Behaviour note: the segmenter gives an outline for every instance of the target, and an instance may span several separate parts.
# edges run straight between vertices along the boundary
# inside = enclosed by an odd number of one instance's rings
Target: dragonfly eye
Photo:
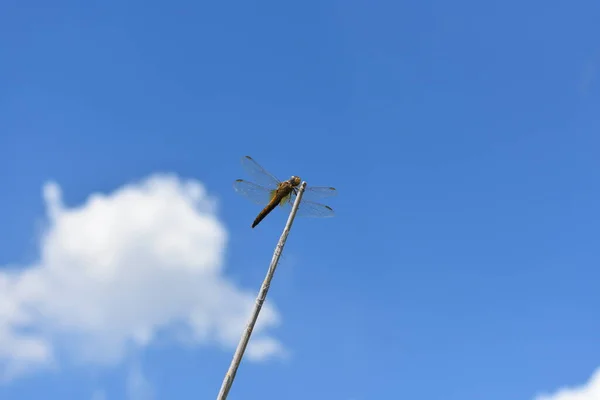
[[[301,179],[297,176],[292,176],[291,179],[292,184],[295,186],[299,185],[301,183]]]

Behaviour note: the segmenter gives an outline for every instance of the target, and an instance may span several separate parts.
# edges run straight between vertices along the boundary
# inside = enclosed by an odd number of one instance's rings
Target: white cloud
[[[559,390],[553,394],[546,394],[537,396],[535,400],[600,400],[600,367],[593,374],[587,383],[580,386],[572,387],[566,387]]]
[[[216,345],[229,350],[234,349],[254,303],[255,290],[242,290],[224,276],[223,262],[227,233],[216,215],[216,205],[199,182],[191,180],[183,181],[172,175],[154,175],[143,181],[125,186],[109,194],[92,194],[82,206],[70,208],[62,203],[60,188],[54,183],[45,184],[44,195],[48,212],[48,225],[40,243],[40,260],[33,265],[0,268],[0,377],[8,379],[32,369],[55,365],[59,359],[67,358],[72,361],[111,364],[120,362],[129,349],[143,347],[151,343],[158,333],[172,332],[174,327],[185,330],[187,338],[196,344]],[[249,358],[260,359],[283,352],[282,345],[264,331],[279,323],[279,316],[271,304],[265,304],[247,352]]]

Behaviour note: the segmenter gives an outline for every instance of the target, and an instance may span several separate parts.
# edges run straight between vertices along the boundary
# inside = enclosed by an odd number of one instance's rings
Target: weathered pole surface
[[[238,368],[248,343],[261,309],[265,300],[275,271],[291,228],[307,183],[303,181],[299,188],[298,193],[284,229],[275,249],[268,271],[256,299],[254,308],[249,321],[243,333],[233,357],[232,361],[223,381],[217,400],[226,400],[230,390]]]

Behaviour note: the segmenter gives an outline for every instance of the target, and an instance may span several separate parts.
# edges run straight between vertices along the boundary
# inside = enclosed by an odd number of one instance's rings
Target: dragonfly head
[[[301,182],[301,181],[300,177],[296,176],[292,176],[290,180],[290,182],[294,187],[299,185]]]

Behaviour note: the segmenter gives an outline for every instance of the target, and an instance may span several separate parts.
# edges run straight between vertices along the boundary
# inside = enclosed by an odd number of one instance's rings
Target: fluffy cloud
[[[109,194],[92,194],[82,206],[70,208],[63,205],[59,186],[51,182],[43,188],[48,215],[48,225],[40,241],[40,260],[33,265],[0,268],[0,377],[7,379],[36,367],[49,367],[64,357],[77,362],[118,363],[129,349],[147,346],[159,335],[176,333],[170,338],[205,345],[215,345],[228,349],[234,349],[254,302],[255,292],[242,290],[223,276],[223,257],[228,235],[216,215],[216,205],[201,184],[193,180],[183,181],[172,175],[155,175],[141,182],[125,186]],[[279,317],[272,305],[265,303],[247,353],[249,358],[260,359],[283,352],[281,344],[266,333],[267,329],[279,323]]]
[[[560,389],[556,393],[548,395],[539,395],[535,400],[600,400],[600,368],[598,368],[589,380],[588,382],[583,385],[577,387],[565,388]]]

